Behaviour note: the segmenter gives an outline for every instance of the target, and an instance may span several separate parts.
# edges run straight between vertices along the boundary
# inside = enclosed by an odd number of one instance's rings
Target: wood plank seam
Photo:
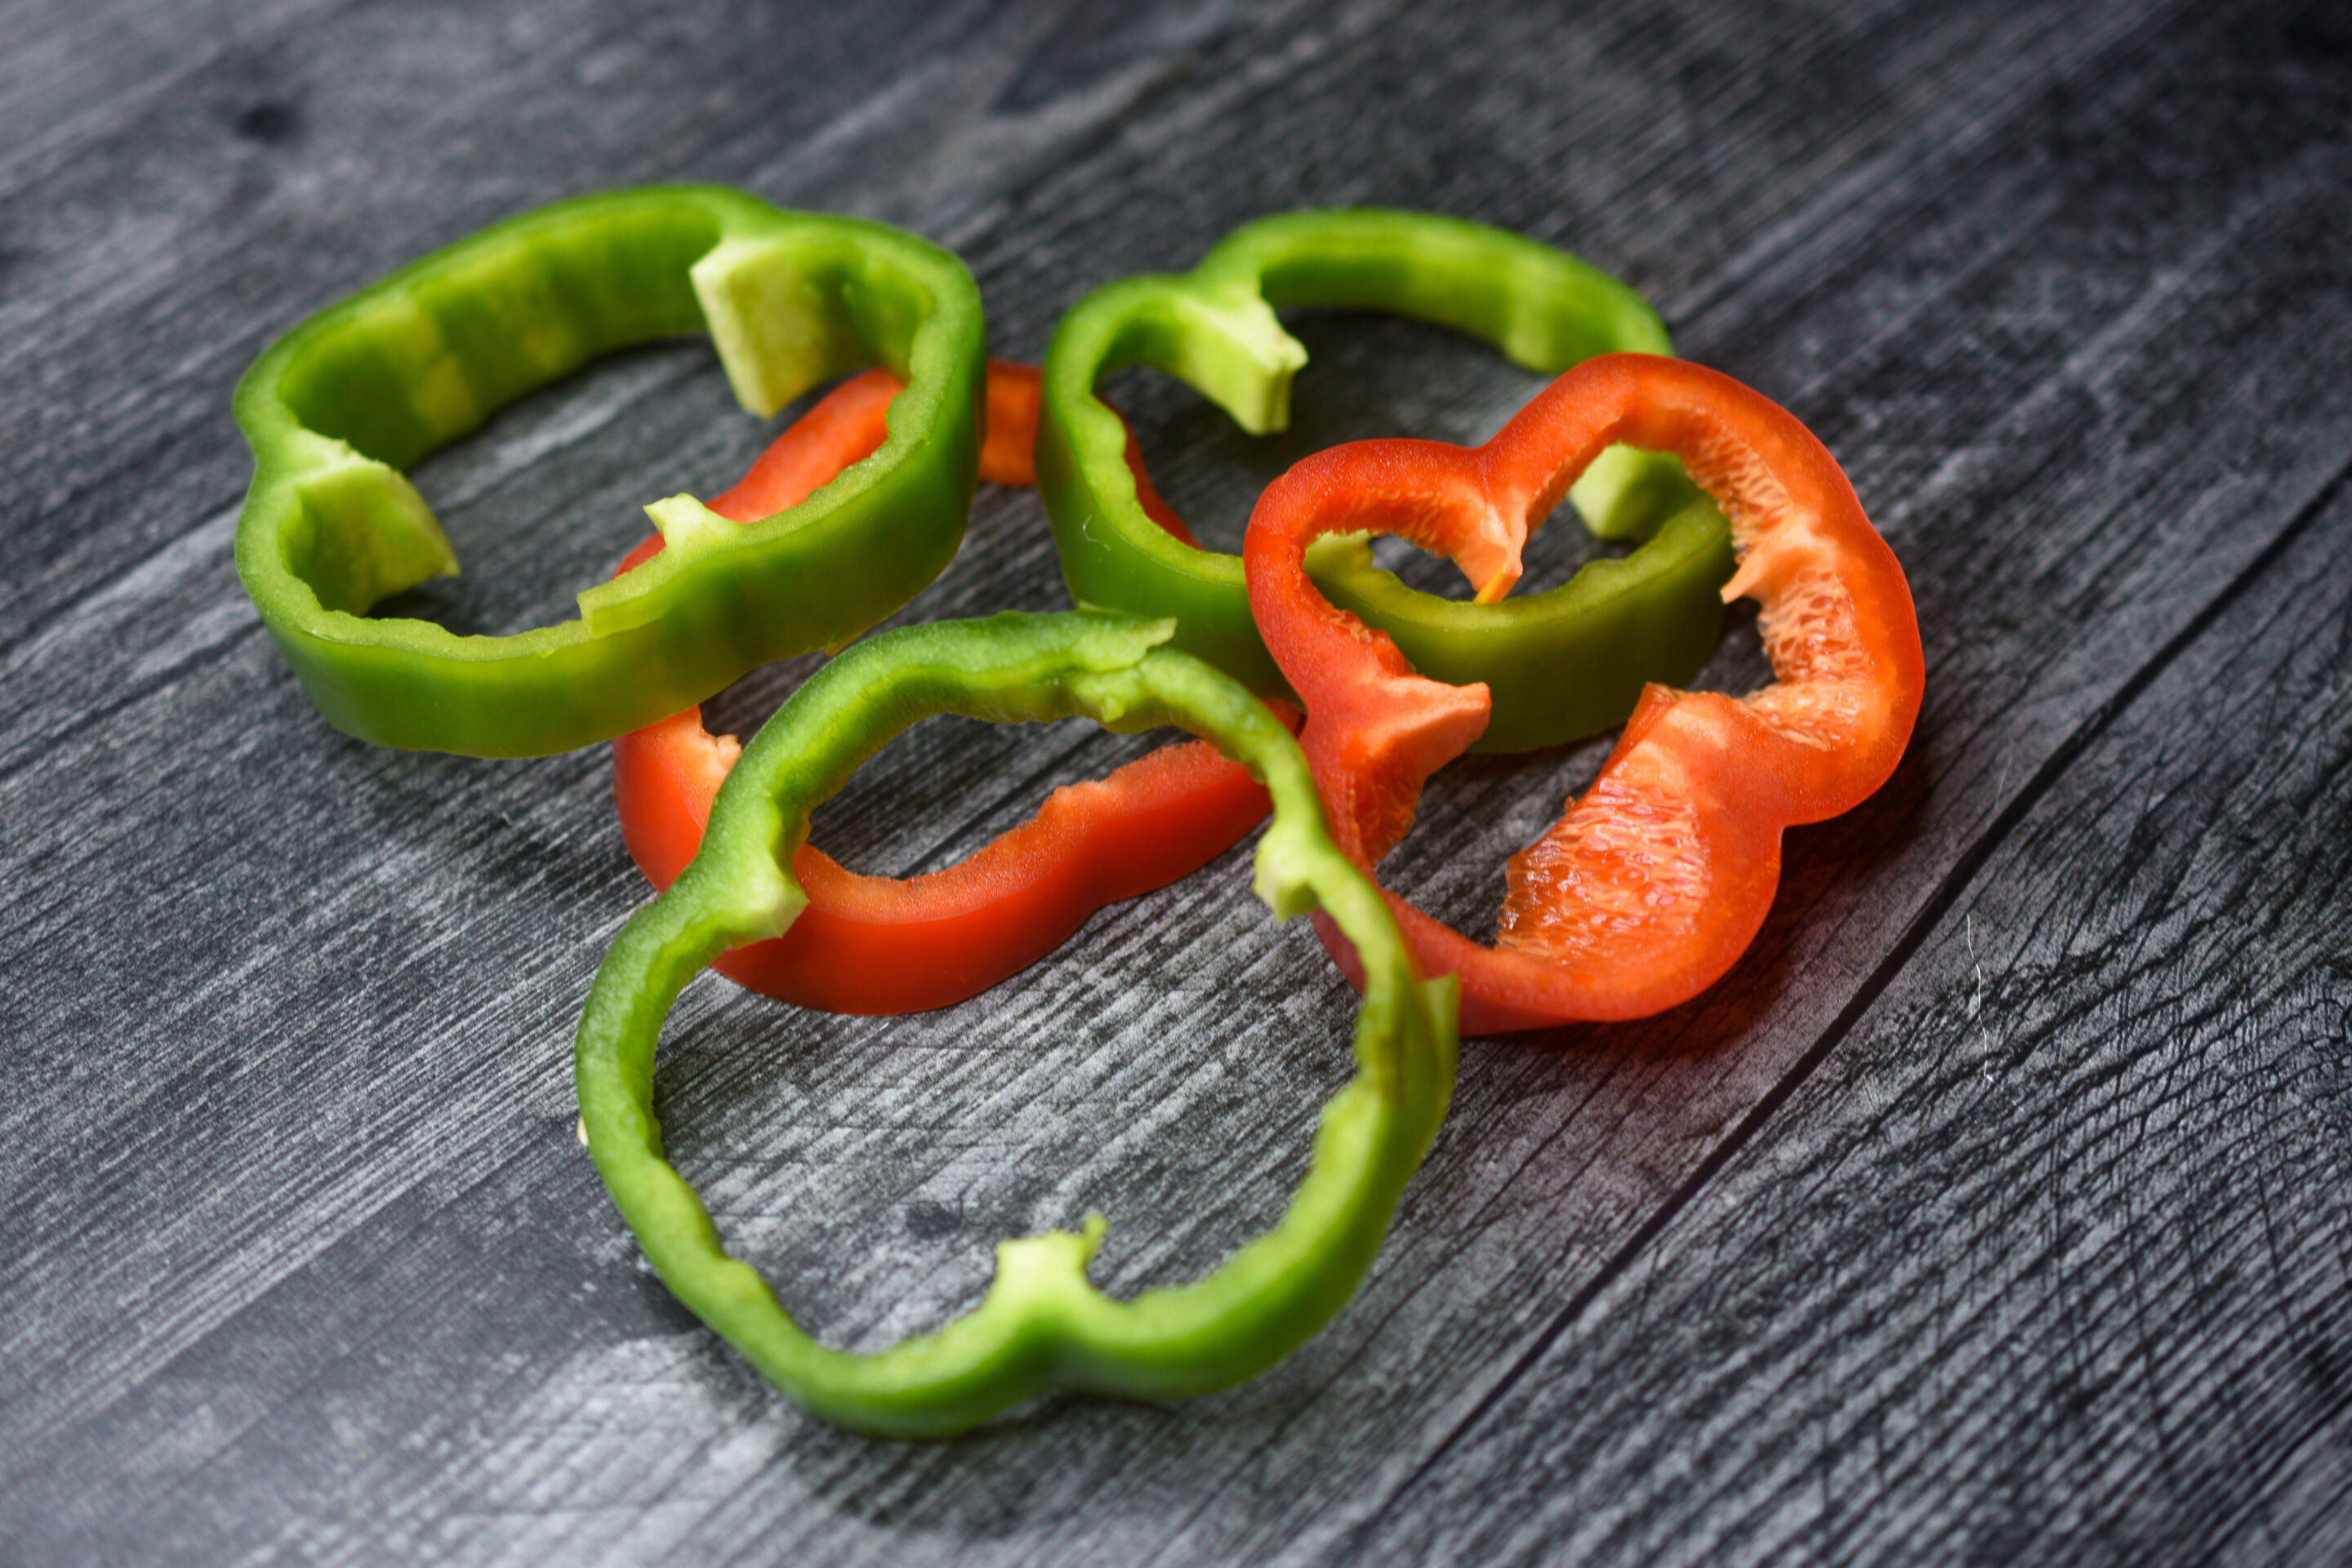
[[[1852,170],[1832,188],[1808,201],[1701,280],[1695,280],[1681,298],[1658,301],[1679,338],[1696,330],[1710,311],[1738,298],[1748,287],[1800,260],[1841,217],[1904,205],[1916,200],[1916,183],[1928,172],[1962,168],[2011,122],[2019,110],[2040,95],[2102,74],[2114,57],[2172,23],[2189,7],[2179,6],[2147,12],[2130,25],[2113,26],[2070,42],[2066,68],[2049,73],[2046,59],[2021,49],[2015,71],[1980,97],[1981,106],[1928,125],[1883,155]]]
[[[1981,836],[1969,847],[1893,947],[1822,1035],[1709,1152],[1693,1172],[1509,1363],[1504,1372],[1375,1508],[1342,1534],[1333,1555],[1342,1559],[1354,1555],[1400,1500],[1486,1416],[1711,1182],[1827,1058],[1935,930],[2004,840],[2074,763],[2152,684],[2310,530],[2352,479],[2352,463],[2347,463],[2303,506],[2268,546],[2059,745]]]

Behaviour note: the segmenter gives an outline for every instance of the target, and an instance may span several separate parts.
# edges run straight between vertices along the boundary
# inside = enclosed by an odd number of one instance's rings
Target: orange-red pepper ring
[[[1906,579],[1832,456],[1793,416],[1728,377],[1683,361],[1623,353],[1591,360],[1564,374],[1483,448],[1385,440],[1335,447],[1304,460],[1263,493],[1244,549],[1254,615],[1274,657],[1309,710],[1302,740],[1341,847],[1368,868],[1404,837],[1423,780],[1484,730],[1485,688],[1450,688],[1419,678],[1388,638],[1321,598],[1303,569],[1306,546],[1328,532],[1390,531],[1454,558],[1483,590],[1517,568],[1516,544],[1601,450],[1614,443],[1674,453],[1729,516],[1741,566],[1723,595],[1759,600],[1759,631],[1777,680],[1742,699],[1650,686],[1595,784],[1539,841],[1512,858],[1497,948],[1480,946],[1388,895],[1424,973],[1460,975],[1465,1035],[1647,1016],[1685,1001],[1725,973],[1759,931],[1777,885],[1781,829],[1849,810],[1887,779],[1907,742],[1921,702],[1925,663]],[[1353,975],[1344,939],[1325,929],[1326,945]]]
[[[714,966],[742,985],[804,1006],[848,1014],[898,1014],[952,1005],[1020,972],[1067,940],[1095,910],[1179,880],[1228,848],[1269,814],[1267,791],[1205,741],[1167,745],[1099,780],[1055,790],[1034,816],[956,866],[905,880],[852,873],[812,845],[797,851],[792,870],[812,900],[788,934],[723,954]],[[614,740],[614,795],[629,853],[657,890],[667,889],[696,854],[717,793],[741,750],[734,736],[711,736],[695,708]],[[712,511],[739,521],[764,517],[798,502],[883,443],[887,408],[901,384],[877,369],[845,381],[778,437],[737,485],[709,504]],[[1032,486],[1040,381],[1034,367],[991,360],[980,477],[990,483]],[[1151,490],[1130,437],[1139,493],[1171,532],[1182,529]],[[626,558],[625,573],[662,548],[656,533]],[[1276,709],[1295,730],[1296,710]]]
[[[905,879],[853,873],[814,845],[797,850],[792,870],[811,900],[792,932],[724,953],[714,967],[747,988],[814,1009],[856,1015],[896,1015],[952,1005],[1017,974],[1066,941],[1097,909],[1172,883],[1200,868],[1255,828],[1271,810],[1266,791],[1208,742],[1188,741],[1156,749],[1103,778],[1055,789],[1034,815],[953,867]],[[714,798],[741,749],[733,736],[711,736],[691,714],[615,741],[615,794],[630,853],[657,891],[672,884],[698,850]]]

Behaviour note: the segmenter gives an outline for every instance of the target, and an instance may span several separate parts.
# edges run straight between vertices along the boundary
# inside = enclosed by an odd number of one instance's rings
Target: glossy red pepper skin
[[[1204,741],[1163,747],[1097,781],[1055,790],[1034,816],[953,868],[905,880],[851,873],[813,845],[798,851],[792,868],[812,902],[785,935],[723,954],[713,966],[745,986],[804,1006],[844,1014],[892,1015],[949,1006],[997,984],[1057,948],[1098,908],[1167,885],[1205,866],[1263,821],[1272,805],[1265,789]],[[709,735],[696,708],[614,741],[614,795],[630,854],[657,889],[667,889],[698,849],[714,797],[740,751],[733,737]],[[777,438],[736,487],[710,504],[723,517],[761,517],[796,502],[882,444],[885,414],[898,384],[875,370],[842,384]],[[1034,368],[994,360],[988,364],[988,427],[979,466],[982,479],[1011,485],[1033,485],[1039,378]],[[625,572],[662,547],[656,535],[624,562]],[[1138,492],[1166,511],[1138,467]]]
[[[713,966],[742,985],[800,1005],[847,1015],[891,1015],[949,1006],[999,984],[1061,945],[1099,908],[1170,884],[1198,869],[1255,828],[1271,808],[1265,790],[1206,742],[1160,747],[1106,777],[1055,790],[1034,816],[952,868],[907,879],[855,874],[813,846],[801,847],[792,868],[811,902],[788,934],[725,953]],[[657,890],[667,889],[698,848],[711,803],[740,750],[731,737],[710,737],[694,711],[616,742],[615,794],[630,853]]]
[[[1254,613],[1271,652],[1309,710],[1302,740],[1342,850],[1369,869],[1406,834],[1423,780],[1478,738],[1488,711],[1485,687],[1450,687],[1418,676],[1388,637],[1323,599],[1305,573],[1306,547],[1325,533],[1389,531],[1456,560],[1485,596],[1517,580],[1520,543],[1593,457],[1613,443],[1675,454],[1730,519],[1741,563],[1724,597],[1754,596],[1776,681],[1743,698],[1650,686],[1593,787],[1538,843],[1513,858],[1496,947],[1483,947],[1388,895],[1425,973],[1460,975],[1465,1034],[1648,1016],[1689,999],[1727,972],[1759,930],[1777,886],[1782,829],[1850,810],[1885,782],[1905,750],[1921,705],[1925,662],[1907,582],[1832,457],[1792,415],[1727,376],[1674,359],[1622,353],[1591,360],[1562,375],[1483,448],[1387,440],[1336,447],[1302,461],[1262,495],[1244,548]],[[1327,946],[1354,973],[1343,940],[1325,930]]]

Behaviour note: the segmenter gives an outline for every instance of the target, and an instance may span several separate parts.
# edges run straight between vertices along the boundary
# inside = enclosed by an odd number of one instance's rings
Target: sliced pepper
[[[1694,996],[1728,970],[1759,929],[1777,887],[1782,829],[1843,813],[1878,789],[1900,761],[1923,699],[1924,658],[1907,580],[1831,454],[1795,416],[1726,375],[1671,359],[1622,353],[1591,360],[1562,375],[1482,448],[1385,440],[1335,447],[1300,462],[1262,494],[1244,544],[1252,604],[1274,656],[1309,709],[1302,740],[1342,850],[1369,870],[1408,832],[1423,780],[1475,740],[1489,710],[1486,691],[1423,678],[1391,639],[1320,597],[1305,571],[1305,550],[1320,534],[1361,530],[1391,532],[1454,559],[1483,588],[1517,573],[1515,519],[1546,512],[1589,462],[1614,442],[1676,454],[1729,516],[1741,562],[1723,597],[1754,596],[1776,680],[1743,699],[1650,686],[1591,789],[1537,843],[1512,858],[1497,948],[1477,945],[1390,894],[1390,903],[1425,971],[1461,977],[1465,1032],[1480,1034],[1651,1015]],[[1344,933],[1318,927],[1341,965],[1356,973]]]
[[[317,708],[336,727],[373,743],[490,756],[543,755],[608,739],[702,700],[757,664],[846,642],[900,606],[941,571],[959,547],[974,483],[984,338],[979,294],[961,259],[906,232],[867,220],[784,212],[732,189],[689,185],[619,191],[545,206],[431,254],[304,321],[277,342],[241,380],[235,410],[257,458],[236,542],[244,585]],[[877,362],[906,383],[880,451],[804,502],[740,529],[685,495],[648,507],[670,543],[659,566],[583,592],[581,618],[510,637],[461,637],[425,620],[365,616],[383,597],[458,568],[431,510],[401,471],[513,400],[615,347],[708,330],[741,405],[763,418],[816,383]]]
[[[1171,883],[1207,864],[1265,819],[1272,802],[1245,769],[1201,741],[1162,748],[1101,780],[1055,790],[1034,816],[951,868],[904,880],[851,873],[813,845],[803,845],[792,865],[811,902],[787,934],[721,955],[713,966],[742,985],[804,1006],[848,1014],[892,1015],[947,1006],[995,985],[1057,948],[1099,907]],[[733,736],[711,736],[695,708],[614,741],[614,789],[625,843],[655,888],[667,889],[695,855],[715,796],[741,749]],[[900,384],[878,368],[841,384],[775,439],[740,484],[709,504],[718,514],[743,520],[789,507],[882,443],[885,411]],[[988,365],[988,425],[980,464],[982,479],[1013,485],[1032,484],[1038,379],[1034,368],[992,359]],[[625,573],[663,548],[656,534],[623,563]]]
[[[1205,866],[1263,821],[1271,806],[1265,789],[1205,742],[1164,746],[1097,781],[1056,789],[1032,817],[952,868],[905,879],[854,873],[812,844],[797,850],[792,867],[810,905],[784,935],[721,954],[712,967],[744,986],[805,1007],[855,1015],[898,1015],[952,1005],[1002,983],[1056,949],[1098,909],[1174,882]],[[740,751],[734,736],[712,736],[699,721],[698,709],[615,741],[614,793],[629,853],[657,890],[672,884],[698,848],[713,801]]]
[[[1099,378],[1129,364],[1149,364],[1193,386],[1254,435],[1286,426],[1291,379],[1307,354],[1275,317],[1276,309],[1320,306],[1397,311],[1486,338],[1522,366],[1551,373],[1610,350],[1672,351],[1658,317],[1630,288],[1565,252],[1486,226],[1425,213],[1339,208],[1269,216],[1232,232],[1190,274],[1134,276],[1097,289],[1061,320],[1048,350],[1036,463],[1068,590],[1076,602],[1178,619],[1178,643],[1266,695],[1286,689],[1251,619],[1241,558],[1210,551],[1160,525],[1121,457],[1129,437],[1095,392]],[[1513,752],[1558,743],[1622,721],[1646,679],[1685,680],[1704,664],[1720,628],[1718,588],[1733,569],[1724,520],[1669,458],[1618,449],[1592,464],[1573,492],[1578,509],[1599,537],[1640,543],[1627,558],[1591,563],[1563,586],[1507,605],[1468,605],[1406,588],[1358,542],[1331,542],[1318,552],[1311,569],[1332,600],[1389,633],[1418,667],[1446,681],[1488,683],[1495,710],[1479,749]]]
[[[1204,1393],[1260,1373],[1312,1336],[1346,1302],[1375,1256],[1403,1188],[1428,1149],[1450,1096],[1455,1056],[1452,982],[1423,983],[1374,886],[1330,842],[1305,760],[1285,727],[1233,679],[1163,645],[1167,624],[1084,613],[939,623],[899,628],[860,644],[814,675],[756,736],[719,793],[700,852],[677,882],[628,921],[599,968],[577,1037],[575,1062],[583,1130],[600,1173],[656,1270],[674,1292],[790,1396],[823,1418],[866,1432],[911,1436],[951,1433],[1057,1387],[1160,1399]],[[789,867],[806,838],[810,811],[894,735],[926,714],[951,711],[1003,722],[1087,716],[1119,731],[1173,723],[1210,739],[1262,780],[1276,804],[1255,858],[1255,889],[1280,919],[1318,909],[1337,922],[1360,958],[1364,995],[1355,1033],[1356,1076],[1325,1108],[1311,1164],[1282,1221],[1204,1279],[1118,1302],[1100,1295],[1085,1278],[1106,1223],[999,1244],[996,1281],[974,1312],[876,1355],[828,1350],[798,1327],[755,1270],[729,1256],[694,1189],[665,1160],[653,1092],[655,1050],[664,1020],[687,981],[725,950],[786,933],[808,902]]]

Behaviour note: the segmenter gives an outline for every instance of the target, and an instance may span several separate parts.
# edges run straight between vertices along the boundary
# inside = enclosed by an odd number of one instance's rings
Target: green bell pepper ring
[[[1058,1387],[1159,1399],[1205,1393],[1261,1373],[1312,1336],[1349,1299],[1377,1253],[1402,1190],[1430,1146],[1450,1096],[1457,1048],[1452,982],[1423,982],[1379,893],[1330,841],[1304,757],[1285,727],[1233,679],[1164,644],[1169,623],[1081,613],[929,624],[887,632],[828,664],[798,690],[746,749],[716,800],[698,854],[675,884],[627,922],[598,970],[577,1038],[575,1064],[584,1134],[602,1177],[655,1268],[672,1290],[787,1394],[821,1417],[869,1434],[948,1435]],[[1212,740],[1268,785],[1276,807],[1255,858],[1255,889],[1281,919],[1320,909],[1355,942],[1368,973],[1355,1036],[1356,1076],[1325,1108],[1311,1166],[1282,1221],[1203,1279],[1114,1302],[1086,1280],[1105,1225],[1000,1243],[996,1279],[980,1308],[937,1331],[874,1355],[828,1350],[798,1328],[755,1270],[726,1255],[706,1207],[664,1156],[653,1100],[653,1059],[663,1022],[686,982],[723,951],[785,932],[807,900],[789,870],[815,805],[836,792],[863,761],[919,718],[944,710],[1007,722],[1085,715],[1120,731],[1172,723]]]
[[[505,222],[420,259],[300,323],[268,349],[239,383],[234,407],[257,458],[236,542],[242,582],[314,703],[335,727],[376,744],[506,757],[549,754],[606,740],[695,704],[759,664],[847,642],[904,604],[944,569],[960,544],[975,483],[984,345],[980,295],[960,258],[908,233],[864,219],[791,213],[723,186],[628,189],[556,204]],[[891,406],[884,447],[798,506],[744,527],[681,495],[648,508],[668,541],[658,561],[580,594],[581,618],[509,637],[459,636],[426,621],[364,616],[381,598],[458,568],[447,538],[402,470],[520,396],[619,346],[708,331],[741,405],[763,418],[818,382],[879,362],[908,385]]]
[[[1487,339],[1521,366],[1551,374],[1607,351],[1673,352],[1666,331],[1648,304],[1625,285],[1565,252],[1501,229],[1435,215],[1374,209],[1331,209],[1272,216],[1233,231],[1190,274],[1132,276],[1096,289],[1062,318],[1047,352],[1036,470],[1068,587],[1076,603],[1177,618],[1176,643],[1267,695],[1287,689],[1251,621],[1241,558],[1181,543],[1145,515],[1125,459],[1126,430],[1095,392],[1100,377],[1130,364],[1149,364],[1193,386],[1254,435],[1286,426],[1291,379],[1307,356],[1274,314],[1293,306],[1372,309],[1410,315]],[[1449,683],[1489,685],[1494,719],[1475,749],[1512,752],[1557,743],[1622,722],[1647,680],[1685,683],[1711,652],[1721,623],[1719,588],[1734,569],[1727,525],[1673,458],[1618,447],[1592,463],[1570,496],[1596,536],[1640,544],[1627,558],[1591,563],[1564,586],[1499,605],[1470,605],[1413,591],[1377,566],[1361,541],[1331,540],[1318,547],[1309,566],[1328,598],[1391,636],[1420,671]]]

